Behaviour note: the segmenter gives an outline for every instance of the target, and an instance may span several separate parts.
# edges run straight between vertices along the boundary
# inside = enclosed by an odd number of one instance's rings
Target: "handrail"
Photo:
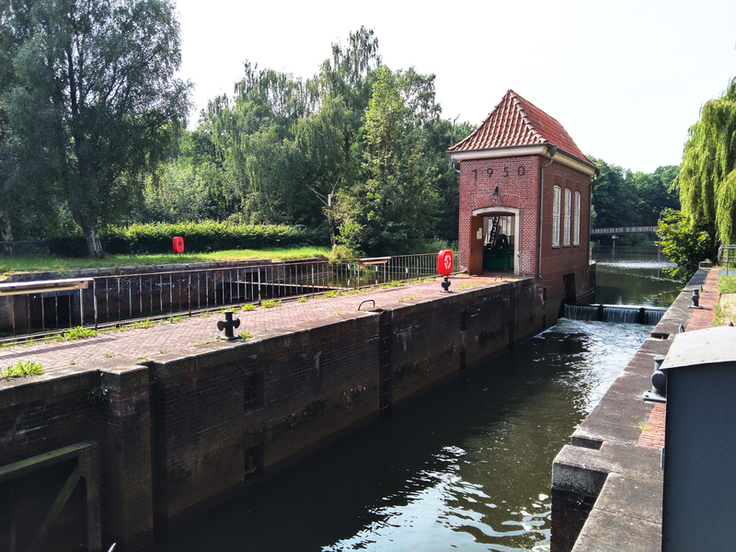
[[[205,268],[189,267],[165,271],[28,282],[7,282],[0,285],[0,325],[0,331],[15,336],[25,333],[28,337],[42,336],[76,326],[95,328],[133,322],[137,320],[156,319],[222,309],[227,306],[260,302],[266,299],[295,299],[302,296],[313,296],[329,292],[383,285],[396,281],[437,276],[437,253],[339,260],[315,259],[303,261],[265,262],[261,264],[245,263],[241,265]]]
[[[729,275],[730,266],[733,264],[736,264],[736,245],[720,245],[718,252],[718,262],[726,265],[726,274]]]
[[[76,279],[63,279],[34,281],[16,282],[8,282],[0,283],[0,296],[20,295],[31,293],[40,293],[60,291],[88,289],[89,285],[93,283],[93,278],[78,278]]]

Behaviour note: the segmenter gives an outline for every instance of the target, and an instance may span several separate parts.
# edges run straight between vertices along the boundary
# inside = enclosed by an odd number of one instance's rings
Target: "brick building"
[[[589,234],[591,179],[598,169],[581,151],[559,122],[510,89],[483,122],[472,134],[449,149],[452,159],[460,165],[459,263],[472,274],[501,271],[535,278],[543,310],[555,320],[562,300],[573,302],[593,293],[595,286],[595,273],[589,257]]]

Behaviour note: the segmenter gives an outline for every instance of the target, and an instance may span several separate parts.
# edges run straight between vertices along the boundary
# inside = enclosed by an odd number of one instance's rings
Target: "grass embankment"
[[[0,273],[46,271],[63,271],[90,268],[125,266],[139,266],[169,264],[226,261],[241,261],[257,259],[288,260],[316,257],[326,257],[330,251],[330,247],[301,247],[288,249],[236,250],[222,251],[207,253],[185,253],[180,256],[172,253],[168,254],[140,255],[109,255],[99,260],[80,258],[65,258],[34,254],[13,256],[0,258]]]
[[[718,287],[720,294],[719,300],[716,309],[716,316],[714,324],[716,326],[728,325],[732,322],[736,323],[736,277],[732,276],[723,276],[719,278]]]

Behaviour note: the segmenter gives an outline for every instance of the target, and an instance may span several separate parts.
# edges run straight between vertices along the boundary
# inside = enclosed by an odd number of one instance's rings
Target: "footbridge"
[[[633,234],[643,234],[656,233],[658,226],[636,226],[634,227],[624,227],[602,228],[597,228],[591,229],[590,234],[591,236],[598,235],[610,235]]]

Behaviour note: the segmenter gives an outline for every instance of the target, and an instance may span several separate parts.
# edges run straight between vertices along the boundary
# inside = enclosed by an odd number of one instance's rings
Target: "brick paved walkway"
[[[686,331],[691,331],[713,327],[715,322],[716,306],[720,295],[718,291],[719,271],[716,267],[710,270],[702,289],[699,304],[703,309],[693,309],[693,313],[687,326]]]
[[[150,359],[166,353],[178,352],[220,339],[224,335],[216,327],[217,320],[225,320],[220,313],[183,319],[174,323],[156,323],[148,328],[140,328],[123,331],[105,331],[94,337],[64,342],[35,343],[31,345],[25,345],[20,337],[18,346],[0,349],[0,368],[31,360],[42,364],[44,371],[49,374],[70,366],[95,368],[98,361],[113,357],[126,357],[134,361],[144,357]],[[437,297],[444,294],[440,286],[441,278],[430,282],[346,294],[331,298],[320,297],[310,298],[305,302],[289,301],[272,308],[259,307],[252,311],[239,311],[233,316],[241,321],[235,335],[248,331],[254,337],[267,336],[269,331],[287,331],[307,322],[327,319],[356,312],[361,302],[368,301],[363,310],[382,307],[401,301]],[[488,285],[503,281],[503,277],[486,276],[482,277],[458,276],[451,278],[453,291],[466,286]],[[0,380],[1,387],[5,380]]]
[[[691,331],[713,327],[715,322],[716,308],[720,294],[718,290],[719,272],[718,268],[712,268],[708,275],[701,291],[699,304],[703,309],[694,309],[685,331]],[[660,449],[664,444],[665,421],[666,411],[666,404],[656,403],[646,423],[646,428],[642,432],[638,442],[638,446]]]

